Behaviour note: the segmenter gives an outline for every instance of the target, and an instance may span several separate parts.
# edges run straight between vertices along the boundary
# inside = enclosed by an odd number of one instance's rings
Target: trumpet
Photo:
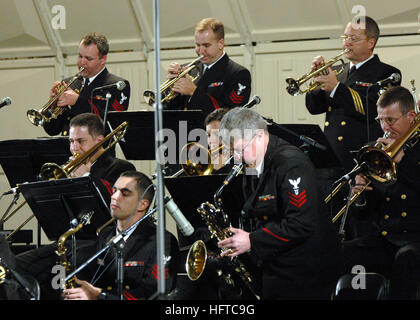
[[[91,159],[92,162],[97,159],[114,146],[119,141],[124,137],[128,126],[128,122],[124,122],[110,133],[101,141],[92,147],[82,155],[75,155],[74,159],[61,166],[54,163],[45,163],[41,168],[39,176],[43,180],[55,180],[70,177],[70,173],[94,155],[101,148],[103,149],[96,155],[94,159]],[[6,239],[9,240],[13,235],[27,224],[34,216],[32,213],[24,222],[8,235]],[[24,201],[12,212],[0,221],[4,223],[18,211],[22,207],[27,203]],[[102,147],[105,143],[109,143],[106,147]],[[114,140],[109,141],[114,138]]]
[[[201,54],[200,56],[188,64],[183,71],[179,73],[177,77],[167,80],[161,84],[159,89],[163,98],[161,101],[162,103],[170,101],[175,98],[179,94],[171,90],[171,88],[178,80],[182,78],[193,70],[197,67],[197,63],[204,57]],[[143,95],[144,99],[148,105],[153,106],[155,99],[155,95],[154,91],[146,90]],[[193,83],[197,79],[199,75],[198,75],[192,79]]]
[[[361,148],[358,152],[357,161],[359,166],[363,163],[367,163],[367,169],[365,174],[372,179],[385,185],[389,185],[395,183],[397,179],[397,175],[396,164],[393,159],[405,145],[412,146],[416,144],[420,137],[420,113],[418,113],[414,119],[413,123],[406,134],[401,136],[390,145],[386,147],[378,143],[373,146],[368,145]],[[362,193],[370,183],[370,182],[349,199],[351,205]],[[334,196],[345,183],[341,183],[325,200],[326,204]],[[343,207],[334,217],[332,221],[335,222],[345,211],[345,207]],[[388,135],[385,132],[385,137]],[[358,167],[356,166],[352,171]]]
[[[338,62],[341,62],[341,66],[339,70],[334,70],[336,77],[344,71],[344,61],[341,57],[350,50],[346,49],[327,62],[321,67],[309,73],[304,75],[296,80],[292,78],[287,78],[286,81],[288,85],[286,89],[289,94],[293,96],[297,96],[298,94],[302,94],[309,93],[320,88],[321,86],[319,83],[311,81],[307,88],[301,91],[301,86],[305,83],[313,78],[328,72],[327,69],[331,67]]]
[[[49,100],[40,110],[31,109],[27,111],[27,118],[33,125],[38,126],[43,126],[45,122],[49,122],[53,119],[55,119],[67,109],[63,107],[57,107],[57,102],[59,98],[75,81],[81,77],[81,74],[84,69],[85,68],[81,67],[78,72],[70,81],[66,86],[59,84],[56,95]],[[76,88],[75,92],[79,93],[81,91]]]

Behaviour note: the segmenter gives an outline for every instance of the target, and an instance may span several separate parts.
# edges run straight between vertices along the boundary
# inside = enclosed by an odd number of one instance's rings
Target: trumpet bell
[[[154,92],[150,90],[146,90],[145,92],[144,90],[143,96],[146,103],[150,106],[152,106],[154,104],[155,100],[155,94]]]
[[[201,240],[197,240],[197,241],[193,243],[188,253],[186,262],[186,266],[187,275],[189,279],[194,281],[200,278],[205,268],[206,263],[207,259],[207,251],[205,243]]]
[[[38,126],[43,126],[44,122],[44,118],[41,113],[34,109],[31,109],[27,111],[27,117],[28,119],[33,125]]]
[[[298,82],[295,79],[291,78],[287,78],[286,81],[288,85],[287,88],[286,87],[288,93],[293,96],[296,96],[300,94],[300,86]]]

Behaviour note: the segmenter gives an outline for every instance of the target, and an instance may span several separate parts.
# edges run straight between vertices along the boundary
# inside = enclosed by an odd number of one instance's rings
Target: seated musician
[[[124,258],[123,298],[128,300],[147,299],[157,292],[158,270],[156,249],[157,245],[156,226],[151,215],[139,223],[135,228],[130,230],[125,237],[125,246],[122,253]],[[102,230],[94,246],[97,251],[103,249],[109,240],[114,236],[126,230],[145,216],[154,196],[154,190],[152,182],[147,176],[140,172],[134,171],[128,171],[121,174],[113,186],[114,193],[111,198],[111,215],[116,221],[116,225],[108,226]],[[75,280],[77,287],[64,290],[63,295],[66,300],[119,300],[119,293],[115,285],[117,271],[114,251],[111,247],[98,258],[88,265],[77,276]],[[165,263],[164,268],[165,286],[167,291],[171,291],[175,285],[176,275],[176,266],[178,255],[178,246],[176,238],[170,233],[165,232]],[[81,264],[91,256],[81,253],[77,257]]]
[[[382,184],[363,175],[356,176],[355,185],[352,189],[353,194],[359,191],[371,180],[373,181],[359,197],[358,201],[362,199],[358,205],[361,211],[352,213],[362,216],[370,216],[372,220],[372,226],[370,232],[362,237],[349,241],[344,242],[344,257],[347,272],[351,272],[353,267],[359,265],[364,267],[367,272],[374,272],[382,274],[391,281],[391,299],[418,299],[417,290],[420,278],[420,219],[418,214],[420,210],[420,205],[418,200],[420,196],[420,143],[410,143],[403,146],[392,158],[396,165],[396,182],[391,185]],[[403,87],[392,87],[380,96],[377,103],[377,120],[380,124],[383,132],[389,132],[390,136],[377,139],[387,149],[398,140],[408,136],[414,123],[419,123],[419,119],[414,110],[414,100],[409,90]]]
[[[261,266],[262,274],[262,299],[329,299],[333,288],[339,275],[339,242],[331,224],[319,210],[319,201],[314,167],[307,156],[300,150],[268,132],[266,123],[260,115],[251,109],[243,108],[233,108],[222,118],[220,129],[223,143],[231,148],[235,156],[235,161],[244,164],[243,191],[245,198],[243,213],[248,222],[244,229],[231,228],[232,236],[218,242],[219,248],[224,249],[222,256],[243,258],[250,253],[255,256],[257,265]]]
[[[115,158],[107,151],[97,158],[103,149],[101,146],[98,151],[94,152],[87,162],[75,168],[70,174],[73,177],[80,177],[86,175],[90,175],[93,181],[100,191],[106,203],[110,203],[110,198],[113,192],[112,187],[120,174],[125,171],[130,170],[135,170],[134,165],[125,160]],[[90,113],[85,113],[76,116],[71,120],[69,140],[70,142],[70,150],[73,156],[77,153],[82,155],[91,150],[99,142],[104,140],[104,125],[101,119],[97,115]],[[47,294],[51,288],[51,267],[56,264],[57,258],[55,251],[58,245],[54,243],[22,253],[17,256],[17,267],[22,273],[26,273],[35,277]],[[88,240],[78,240],[78,246],[83,244],[82,242]],[[55,295],[54,290],[51,294]],[[95,214],[101,214],[96,211]]]
[[[212,174],[221,174],[228,173],[232,166],[230,163],[227,163],[230,158],[229,150],[222,148],[222,144],[220,140],[219,134],[220,122],[224,114],[225,114],[230,110],[225,108],[220,108],[222,109],[217,109],[210,113],[205,119],[205,124],[209,149],[212,153],[212,158],[213,170]]]
[[[97,115],[104,119],[104,114],[106,107],[106,101],[105,96],[108,91],[112,95],[108,103],[108,111],[126,111],[129,105],[130,93],[130,85],[128,81],[109,72],[106,67],[107,57],[109,50],[109,45],[105,36],[99,33],[89,33],[81,39],[79,46],[77,65],[80,71],[81,66],[85,69],[81,72],[81,78],[74,81],[68,89],[58,98],[57,107],[64,108],[70,107],[57,118],[45,123],[43,126],[47,134],[52,136],[60,134],[65,135],[69,135],[69,122],[76,115],[89,112]],[[55,82],[50,92],[50,96],[54,97],[60,84],[66,85],[72,78],[67,78],[62,81]],[[111,86],[103,90],[96,90],[92,96],[93,89],[114,84],[120,81],[125,81],[125,87],[121,90],[115,86]]]

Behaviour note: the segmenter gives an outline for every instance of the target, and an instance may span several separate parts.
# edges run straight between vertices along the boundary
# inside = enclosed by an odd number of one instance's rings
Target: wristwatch
[[[105,300],[107,299],[107,295],[106,291],[102,290],[98,297],[98,300]]]

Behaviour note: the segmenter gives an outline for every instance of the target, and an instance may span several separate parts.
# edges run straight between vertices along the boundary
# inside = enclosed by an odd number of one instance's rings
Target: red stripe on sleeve
[[[288,242],[291,240],[283,238],[275,234],[266,228],[264,228],[262,229],[270,235],[280,240],[287,242]]]

